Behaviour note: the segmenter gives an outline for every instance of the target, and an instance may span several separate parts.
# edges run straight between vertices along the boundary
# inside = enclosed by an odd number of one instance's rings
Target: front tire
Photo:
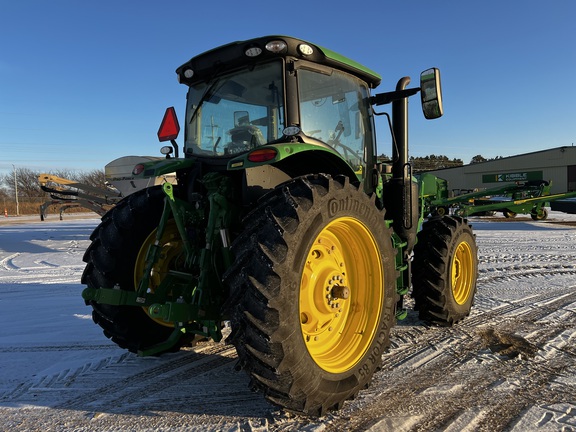
[[[290,182],[268,195],[259,207],[246,218],[248,222],[245,232],[232,245],[237,260],[224,278],[232,291],[228,309],[231,315],[232,333],[229,339],[237,348],[240,364],[249,374],[254,388],[263,392],[270,401],[287,409],[311,415],[322,415],[329,409],[341,407],[343,403],[368,385],[374,372],[380,366],[382,353],[389,345],[389,332],[394,323],[394,308],[396,303],[394,254],[390,231],[386,228],[383,212],[377,209],[375,202],[356,186],[351,185],[346,177],[333,178],[323,175],[310,175]]]
[[[458,217],[432,218],[425,222],[421,231],[418,235],[418,241],[414,249],[413,274],[413,296],[415,300],[415,307],[418,311],[421,319],[442,325],[452,325],[469,315],[476,290],[478,271],[477,247],[472,229],[465,219]]]

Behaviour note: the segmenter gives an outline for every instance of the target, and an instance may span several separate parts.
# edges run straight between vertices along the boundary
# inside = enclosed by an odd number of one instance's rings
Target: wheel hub
[[[300,321],[303,338],[309,353],[317,364],[326,371],[337,373],[349,370],[363,357],[375,335],[381,312],[383,276],[379,250],[369,230],[359,220],[352,218],[341,218],[330,223],[320,232],[309,249],[302,274],[299,299]]]
[[[455,301],[459,304],[464,304],[471,295],[474,284],[474,274],[473,270],[474,266],[474,257],[470,246],[467,242],[462,242],[457,247],[454,255],[451,270],[452,289]]]
[[[332,289],[330,294],[332,298],[339,299],[348,299],[350,295],[350,291],[349,288],[343,285],[333,285]]]
[[[322,242],[318,242],[315,249],[310,252],[306,270],[310,273],[317,272],[318,276],[314,277],[316,288],[308,293],[304,303],[301,297],[301,323],[306,342],[321,342],[330,336],[329,333],[334,331],[343,325],[339,321],[347,305],[346,301],[350,296],[350,291],[345,285],[345,265],[341,258],[336,255],[332,247],[326,249],[321,246]]]
[[[181,256],[183,247],[176,225],[173,220],[170,220],[161,239],[157,242],[155,229],[144,242],[137,257],[134,270],[134,285],[137,290],[147,265],[146,259],[150,247],[154,246],[162,248],[157,259],[150,271],[148,291],[154,293],[166,276],[169,270],[180,268],[182,264]],[[150,317],[155,321],[163,326],[174,327],[173,323],[167,322],[159,318]],[[142,309],[150,316],[147,306]]]

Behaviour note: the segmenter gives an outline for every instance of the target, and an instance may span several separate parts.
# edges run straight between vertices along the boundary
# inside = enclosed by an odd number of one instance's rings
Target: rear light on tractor
[[[277,150],[272,148],[268,148],[264,149],[259,149],[252,152],[248,154],[247,159],[251,162],[259,163],[260,162],[266,162],[271,160],[275,158],[277,154]]]
[[[144,168],[145,168],[143,164],[137,164],[133,169],[132,173],[133,175],[137,175],[141,174],[144,170]]]

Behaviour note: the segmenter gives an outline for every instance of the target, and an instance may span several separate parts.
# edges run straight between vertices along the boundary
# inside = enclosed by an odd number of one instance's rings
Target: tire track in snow
[[[132,374],[125,373],[130,364],[119,364],[115,366],[123,370],[120,379],[98,386],[101,374],[89,374],[88,381],[97,387],[89,393],[84,393],[65,402],[60,403],[54,408],[69,409],[83,409],[87,410],[101,408],[108,411],[125,404],[129,400],[131,405],[138,405],[139,400],[149,398],[151,394],[148,389],[157,389],[164,388],[181,383],[185,380],[232,362],[236,360],[236,353],[234,348],[223,344],[210,344],[206,347],[189,351],[182,351],[172,356],[164,356],[158,359],[159,364]]]
[[[483,381],[480,377],[475,381],[476,389],[485,389],[485,397],[488,393],[493,397],[487,401],[482,419],[478,423],[479,428],[483,430],[495,430],[516,423],[524,411],[534,405],[534,399],[545,401],[550,404],[574,401],[575,387],[558,383],[558,380],[576,373],[575,361],[576,354],[565,350],[553,350],[545,357],[539,354],[534,363],[519,365],[514,362],[503,362],[498,371],[498,376],[506,376],[517,375],[519,366],[523,366],[524,376],[511,383],[495,381],[497,385],[482,387]],[[554,339],[564,333],[562,328],[543,328],[537,338],[543,340]],[[532,424],[527,428],[522,429],[533,430],[542,425]],[[572,412],[572,421],[576,420],[576,407]],[[554,419],[548,418],[546,424]]]
[[[65,265],[57,266],[53,265],[49,266],[48,265],[38,268],[16,268],[6,272],[0,272],[0,284],[13,285],[17,285],[30,284],[39,285],[61,283],[80,283],[80,275],[84,267],[83,265]]]
[[[532,403],[534,398],[523,398],[521,389],[525,388],[525,394],[537,394],[546,397],[554,392],[547,387],[574,359],[574,353],[557,350],[550,358],[532,363],[506,358],[491,350],[482,342],[483,331],[491,326],[502,326],[505,322],[506,334],[522,333],[527,323],[534,323],[566,307],[571,308],[576,301],[576,291],[560,294],[554,291],[511,302],[493,311],[478,312],[453,328],[429,327],[419,328],[398,326],[393,332],[393,346],[388,354],[383,355],[383,370],[376,375],[372,386],[361,393],[350,409],[345,407],[342,412],[330,414],[327,431],[348,430],[365,430],[381,421],[395,428],[407,426],[418,416],[417,424],[409,426],[410,430],[438,430],[453,424],[462,428],[474,424],[477,429],[500,430]],[[566,330],[560,326],[539,327],[540,331],[531,335],[536,343],[553,339]],[[554,400],[567,400],[574,389],[567,388],[563,391],[556,391]],[[525,369],[517,384],[508,385],[505,376],[518,376],[518,368]],[[410,412],[410,406],[420,406],[420,412]],[[482,407],[473,414],[469,407]],[[532,379],[530,375],[538,375],[538,379]],[[495,388],[501,393],[495,397]],[[489,414],[501,410],[499,415]]]
[[[520,263],[537,263],[534,264],[551,262],[555,263],[558,262],[558,256],[554,256],[549,254],[540,253],[536,254],[525,254],[515,255],[511,254],[489,255],[479,255],[479,263],[481,267],[485,267],[490,264],[504,265],[507,264],[516,265]],[[576,257],[576,256],[571,247],[569,251],[562,254],[562,260],[568,263],[573,263]]]
[[[503,303],[499,308],[480,311],[473,309],[473,313],[462,322],[454,327],[441,327],[431,326],[421,322],[416,326],[409,326],[397,325],[392,331],[392,344],[391,355],[385,355],[383,361],[383,369],[387,363],[391,368],[406,361],[406,357],[427,349],[433,348],[437,343],[446,341],[453,338],[459,334],[460,339],[465,339],[471,337],[468,328],[478,327],[496,322],[501,318],[512,316],[516,321],[523,315],[525,320],[541,319],[549,314],[557,311],[557,304],[568,305],[576,301],[576,291],[566,294],[564,290],[560,293],[556,290],[552,292],[547,292],[519,300]]]
[[[0,394],[0,399],[3,403],[16,402],[28,398],[39,399],[34,394],[38,392],[45,392],[51,390],[62,390],[68,388],[73,381],[73,377],[79,373],[94,373],[102,369],[114,364],[123,362],[128,353],[123,353],[120,355],[110,356],[86,363],[79,367],[74,369],[65,369],[54,374],[49,374],[45,375],[41,374],[35,376],[27,381],[19,383],[15,388],[6,390]],[[64,347],[32,347],[28,348],[10,348],[0,350],[0,353],[7,352],[24,352],[35,351],[39,352],[62,351]],[[94,346],[94,349],[114,349],[114,346]],[[78,350],[91,349],[92,347],[76,349]],[[67,347],[72,351],[77,347]]]
[[[492,268],[479,271],[478,284],[479,290],[485,285],[497,283],[508,280],[516,280],[524,278],[543,277],[547,277],[561,275],[576,275],[576,267],[572,265],[558,263],[558,264],[541,265],[517,264],[511,267],[504,267]]]
[[[12,271],[17,270],[20,268],[13,263],[14,259],[18,257],[21,254],[17,252],[4,258],[0,261],[0,269],[6,270],[7,271]]]
[[[111,344],[93,345],[59,345],[49,346],[51,345],[43,346],[37,345],[28,347],[24,346],[20,347],[0,347],[0,353],[6,353],[19,352],[23,353],[30,352],[59,352],[68,353],[74,351],[84,351],[91,350],[98,351],[113,348],[117,348],[116,344],[109,343]]]
[[[52,407],[56,408],[77,409],[87,409],[92,406],[102,406],[107,410],[117,406],[112,402],[120,398],[135,402],[151,393],[147,389],[164,388],[168,382],[184,380],[235,360],[235,350],[230,346],[212,343],[189,351],[181,351],[172,355],[166,355],[159,358],[141,358],[131,353],[123,351],[120,355],[109,356],[71,368],[65,369],[52,374],[39,375],[2,394],[0,398],[4,403],[25,401],[29,399],[41,403],[39,393],[46,395],[45,404],[50,405],[51,393],[66,391],[70,394],[70,398]],[[27,350],[30,348],[7,348],[11,351]],[[104,349],[116,349],[116,346],[106,345]],[[49,351],[51,347],[38,347],[45,351]],[[69,347],[78,350],[85,349],[78,347]],[[52,347],[54,351],[61,351],[56,347]]]

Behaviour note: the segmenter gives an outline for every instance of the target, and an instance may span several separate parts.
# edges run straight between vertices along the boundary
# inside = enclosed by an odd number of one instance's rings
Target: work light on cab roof
[[[245,48],[244,53],[246,57],[255,58],[261,55],[265,50],[274,54],[285,54],[288,50],[288,45],[284,40],[278,39],[273,39],[266,43],[263,48],[257,44],[252,44]],[[297,47],[298,53],[304,57],[312,55],[315,51],[311,45],[307,43],[300,43]],[[192,68],[188,67],[183,69],[182,74],[184,78],[189,80],[195,76],[195,72]],[[179,73],[178,76],[178,82],[181,83],[181,78]]]

